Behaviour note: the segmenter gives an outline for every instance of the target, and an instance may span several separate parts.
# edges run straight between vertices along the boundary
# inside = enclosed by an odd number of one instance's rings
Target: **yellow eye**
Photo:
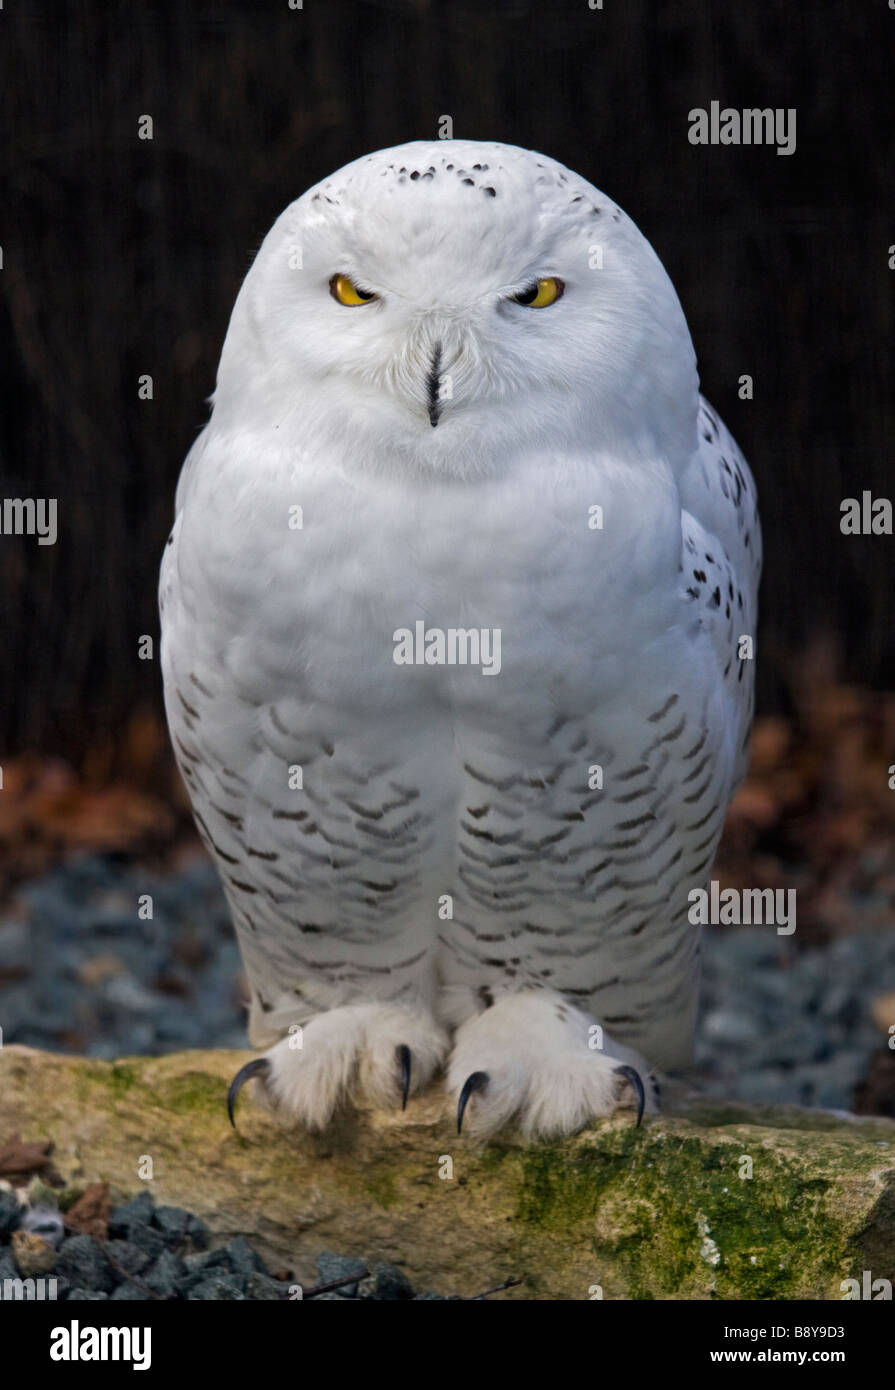
[[[561,297],[564,291],[564,282],[557,277],[541,278],[525,290],[512,297],[514,302],[527,307],[541,308],[551,305]]]
[[[340,304],[351,307],[360,306],[379,298],[376,294],[360,289],[348,276],[341,274],[335,274],[330,281],[330,293]]]

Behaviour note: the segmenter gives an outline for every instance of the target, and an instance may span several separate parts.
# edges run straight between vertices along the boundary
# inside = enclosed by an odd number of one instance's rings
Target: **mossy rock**
[[[225,1107],[226,1086],[247,1055],[213,1050],[103,1063],[8,1046],[0,1050],[0,1146],[17,1132],[27,1141],[52,1140],[54,1166],[70,1190],[104,1179],[122,1199],[148,1185],[158,1202],[186,1206],[222,1240],[245,1233],[276,1269],[313,1282],[316,1256],[324,1248],[402,1265],[415,1286],[472,1295],[515,1275],[525,1282],[505,1296],[544,1299],[637,1298],[641,1299],[840,1299],[845,1278],[895,1278],[895,1122],[832,1116],[821,1112],[689,1102],[635,1130],[628,1111],[561,1142],[526,1144],[512,1137],[482,1149],[456,1135],[449,1105],[438,1088],[411,1102],[406,1112],[346,1112],[323,1137],[284,1129],[246,1090],[239,1101],[238,1134],[230,1128]]]

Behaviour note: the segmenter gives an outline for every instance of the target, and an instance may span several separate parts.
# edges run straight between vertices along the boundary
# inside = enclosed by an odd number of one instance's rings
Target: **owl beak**
[[[442,356],[442,347],[438,342],[434,347],[430,366],[426,381],[427,395],[427,408],[430,424],[434,428],[438,425],[441,408],[440,394],[440,371]]]

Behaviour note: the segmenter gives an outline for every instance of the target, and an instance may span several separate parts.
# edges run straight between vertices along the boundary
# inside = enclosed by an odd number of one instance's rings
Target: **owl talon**
[[[400,1066],[402,1099],[402,1111],[405,1110],[409,1094],[411,1078],[411,1050],[406,1044],[401,1044],[396,1047],[396,1058]]]
[[[484,1090],[489,1080],[488,1074],[482,1071],[478,1071],[469,1075],[463,1086],[459,1098],[457,1116],[457,1134],[461,1133],[464,1114],[470,1097],[476,1092]]]
[[[645,1106],[645,1091],[642,1078],[635,1068],[627,1065],[623,1065],[615,1068],[615,1073],[626,1079],[631,1086],[637,1099],[637,1114],[636,1127],[640,1127]]]
[[[246,1082],[255,1077],[267,1078],[270,1071],[270,1064],[267,1058],[254,1058],[240,1069],[231,1082],[227,1096],[227,1106],[228,1114],[232,1127],[236,1129],[234,1117],[234,1104],[241,1089]]]

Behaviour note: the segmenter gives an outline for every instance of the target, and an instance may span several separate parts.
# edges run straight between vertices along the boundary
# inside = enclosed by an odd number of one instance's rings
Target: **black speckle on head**
[[[410,177],[412,181],[417,181],[420,177],[420,171],[416,170],[411,172]]]
[[[462,180],[463,185],[474,186],[474,182],[471,178],[467,177]]]
[[[491,197],[496,197],[496,191],[493,187],[489,186],[485,186],[482,191],[487,195]]]
[[[453,171],[454,167],[453,163],[449,163],[445,166],[447,171]]]

